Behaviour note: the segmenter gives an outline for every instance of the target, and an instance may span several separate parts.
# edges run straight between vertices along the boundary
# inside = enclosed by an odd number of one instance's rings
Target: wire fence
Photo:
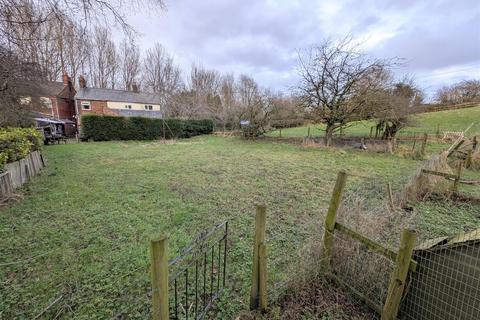
[[[416,272],[411,274],[410,280],[400,312],[402,319],[428,320],[432,319],[459,320],[469,320],[480,319],[480,229],[448,238],[446,237],[435,239],[418,244],[414,253],[414,258],[418,263],[418,268]]]
[[[334,232],[334,244],[331,264],[334,277],[358,298],[365,302],[380,315],[383,314],[395,274],[396,263],[392,256],[402,249],[398,242],[401,229],[413,227],[414,216],[396,206],[392,207],[382,194],[380,181],[372,180],[360,186],[351,187],[344,195],[338,219],[343,224],[363,236],[368,237],[368,241],[360,241],[343,232]],[[425,320],[442,319],[451,320],[456,319],[469,320],[480,319],[480,228],[466,233],[427,240],[418,240],[415,246],[409,271],[400,304],[399,319]],[[378,197],[370,197],[374,190],[378,190]],[[378,247],[367,245],[369,241],[377,243]]]

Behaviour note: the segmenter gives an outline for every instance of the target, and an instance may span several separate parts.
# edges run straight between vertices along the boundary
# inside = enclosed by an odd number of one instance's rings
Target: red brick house
[[[76,93],[75,89],[68,75],[63,75],[63,82],[46,81],[26,82],[22,88],[19,88],[22,98],[22,103],[28,104],[34,115],[34,119],[44,119],[44,122],[50,119],[63,123],[65,127],[67,135],[74,135],[76,131],[76,114],[75,110],[74,97]]]
[[[79,82],[79,87],[75,97],[75,107],[77,116],[77,125],[80,129],[80,125],[81,116],[87,114],[95,114],[117,116],[123,116],[128,117],[133,116],[153,118],[162,118],[163,114],[162,105],[160,96],[153,94],[138,91],[138,87],[135,85],[132,86],[132,91],[87,87],[85,78],[80,75]]]

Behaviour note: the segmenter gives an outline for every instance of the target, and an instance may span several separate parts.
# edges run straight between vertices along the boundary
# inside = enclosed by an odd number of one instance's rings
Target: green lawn
[[[421,114],[414,116],[412,126],[403,129],[403,132],[411,132],[437,134],[437,127],[441,132],[446,131],[465,131],[472,123],[474,124],[467,133],[467,136],[480,135],[480,106],[477,107]],[[282,129],[282,137],[306,137],[308,132],[308,127],[310,127],[311,135],[316,136],[324,136],[324,125],[312,125],[293,128]],[[375,125],[375,121],[359,121],[351,124],[345,131],[346,136],[368,136],[370,132],[370,128]],[[276,131],[269,132],[269,136],[278,137],[280,133],[277,129]]]
[[[383,154],[365,153],[361,151],[309,148],[277,143],[244,141],[240,139],[204,136],[169,144],[150,142],[102,142],[49,146],[44,149],[49,163],[43,173],[20,191],[24,199],[0,210],[0,319],[31,319],[57,298],[58,302],[46,312],[45,317],[52,318],[57,314],[66,319],[101,319],[118,317],[144,319],[149,315],[149,240],[162,234],[169,234],[171,258],[200,231],[228,218],[230,222],[229,285],[232,295],[218,315],[229,320],[235,312],[246,308],[251,266],[250,262],[255,202],[265,202],[268,207],[268,245],[271,282],[282,278],[287,264],[296,257],[297,251],[307,237],[318,236],[337,171],[344,168],[349,174],[349,187],[376,176],[381,181],[392,181],[396,190],[421,162]],[[420,228],[434,234],[448,234],[479,226],[478,207],[460,206],[446,202],[439,205],[442,210],[426,203],[418,208]]]

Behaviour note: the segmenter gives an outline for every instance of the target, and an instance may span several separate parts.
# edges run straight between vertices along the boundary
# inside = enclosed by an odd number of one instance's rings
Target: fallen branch
[[[14,261],[13,262],[1,263],[0,264],[1,267],[6,266],[17,264],[20,264],[29,262],[37,258],[50,254],[53,250],[28,258],[24,260]]]
[[[61,295],[51,303],[36,316],[32,319],[34,320],[38,319],[44,314],[52,307],[57,303],[63,298],[63,295]]]

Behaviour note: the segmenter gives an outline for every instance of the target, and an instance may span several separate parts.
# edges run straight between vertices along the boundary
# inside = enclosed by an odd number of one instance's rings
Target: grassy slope
[[[474,124],[467,134],[471,136],[476,134],[480,134],[480,106],[477,107],[431,113],[426,113],[415,116],[412,127],[405,128],[404,131],[435,134],[437,131],[437,126],[439,126],[440,132],[447,131],[464,131],[472,122]],[[345,135],[364,136],[369,135],[371,126],[375,125],[373,121],[360,121],[345,130]],[[282,137],[305,137],[307,134],[308,126],[294,128],[282,129]],[[322,125],[311,126],[311,134],[315,136],[323,136],[324,133]],[[268,134],[271,136],[279,136],[279,131],[274,131]]]
[[[149,307],[148,240],[163,233],[170,234],[172,256],[198,232],[226,218],[231,219],[231,235],[230,271],[236,296],[226,307],[225,318],[230,318],[231,313],[245,307],[250,269],[251,241],[255,201],[267,203],[270,218],[268,227],[269,255],[276,261],[271,263],[272,277],[280,275],[285,263],[293,257],[304,239],[316,233],[322,220],[337,171],[344,168],[351,174],[349,183],[353,184],[371,176],[384,175],[384,179],[395,181],[409,175],[419,162],[388,155],[321,149],[304,149],[291,145],[260,142],[245,142],[235,138],[200,137],[165,146],[154,142],[106,142],[52,146],[45,149],[50,164],[45,171],[24,189],[25,199],[0,211],[0,264],[39,256],[31,261],[0,267],[0,318],[32,318],[57,297],[64,296],[46,315],[51,317],[58,312],[63,312],[64,317],[81,319],[108,318],[123,314],[129,318],[145,318]],[[421,225],[430,229],[430,219],[434,220],[439,233],[479,225],[470,208],[465,208],[449,221],[430,212]],[[451,208],[441,214],[449,217]]]

